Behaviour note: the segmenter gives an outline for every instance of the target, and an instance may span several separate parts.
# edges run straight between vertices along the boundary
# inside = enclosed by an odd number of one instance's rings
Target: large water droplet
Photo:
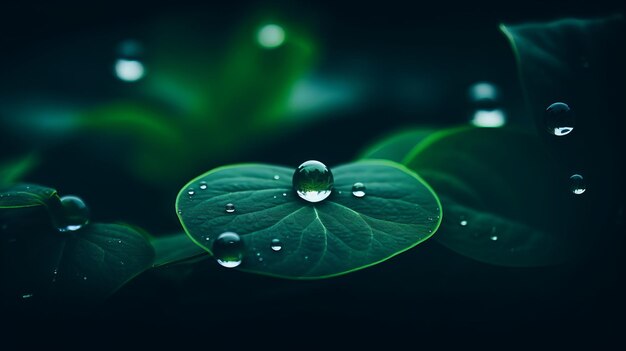
[[[574,128],[575,121],[573,112],[567,104],[560,102],[552,103],[546,110],[545,115],[545,124],[548,132],[556,136],[563,136],[569,134]]]
[[[241,264],[243,257],[243,242],[238,234],[231,232],[227,232],[220,234],[213,244],[212,248],[213,254],[219,264],[227,268],[233,268],[238,266]]]
[[[80,229],[89,222],[90,214],[88,208],[80,197],[69,195],[60,198],[61,208],[59,214],[55,216],[55,224],[58,231],[62,232],[75,231]]]
[[[585,192],[586,191],[586,187],[584,179],[581,175],[577,174],[573,174],[575,175],[570,176],[570,189],[574,194],[579,195]]]
[[[365,196],[365,192],[366,188],[364,184],[360,182],[357,182],[353,184],[352,189],[352,193],[355,197],[359,197],[360,198]]]
[[[233,213],[235,212],[235,208],[234,204],[230,203],[229,203],[225,205],[225,211],[228,213]]]
[[[302,199],[311,202],[319,202],[324,200],[331,194],[334,181],[331,171],[321,162],[313,160],[309,160],[301,164],[294,173],[292,180],[293,188]]]
[[[280,240],[275,238],[271,240],[271,244],[270,246],[273,251],[280,251],[282,248],[282,244]]]

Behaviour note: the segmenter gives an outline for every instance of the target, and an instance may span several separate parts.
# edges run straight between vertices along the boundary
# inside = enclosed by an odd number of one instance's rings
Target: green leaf
[[[574,235],[576,227],[580,222],[571,217],[578,200],[568,189],[569,174],[564,172],[557,159],[545,152],[545,148],[536,137],[510,130],[485,128],[456,128],[438,132],[427,138],[415,148],[407,158],[408,167],[420,173],[433,187],[441,199],[445,214],[437,241],[456,252],[486,263],[508,266],[541,266],[565,262],[575,254],[578,240]]]
[[[428,128],[419,128],[402,131],[392,133],[382,138],[364,151],[359,158],[362,159],[385,159],[396,162],[402,163],[409,152],[420,142],[429,135],[433,133],[436,129]]]
[[[237,232],[245,245],[242,263],[236,269],[285,278],[302,279],[325,278],[347,273],[379,263],[413,247],[433,235],[441,221],[441,208],[438,198],[420,177],[399,164],[381,160],[352,163],[334,168],[334,189],[330,197],[320,203],[311,203],[299,198],[292,188],[293,169],[263,164],[246,164],[221,167],[200,176],[188,183],[179,193],[176,205],[181,222],[187,234],[199,245],[211,253],[213,241],[223,232]],[[352,187],[355,182],[363,182],[367,188],[365,197],[359,198],[352,195]],[[282,250],[275,252],[269,247],[273,239],[281,240]],[[224,206],[229,203],[235,204],[235,213],[227,213]]]
[[[195,261],[195,258],[200,258],[206,255],[206,251],[197,245],[184,233],[177,233],[161,237],[151,238],[151,243],[155,251],[155,259],[154,266],[156,267],[169,264]]]
[[[58,195],[55,189],[33,184],[18,184],[4,189],[0,189],[0,209],[22,208],[29,207],[33,207],[47,205],[51,199],[56,198],[58,199]]]
[[[18,299],[26,295],[29,299],[41,301],[57,300],[77,302],[96,301],[106,298],[129,280],[152,266],[154,255],[153,249],[146,238],[138,231],[127,225],[94,223],[74,232],[59,232],[49,226],[43,226],[26,231],[12,231],[8,228],[8,233],[3,233],[1,245],[5,264],[3,266],[3,280],[8,281],[6,294]]]

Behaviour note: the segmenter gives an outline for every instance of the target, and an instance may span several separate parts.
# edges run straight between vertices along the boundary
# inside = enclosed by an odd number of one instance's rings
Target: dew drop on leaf
[[[356,197],[360,198],[365,196],[365,192],[366,188],[364,184],[360,182],[357,182],[353,184],[352,189],[352,194]]]
[[[303,163],[295,170],[292,181],[293,187],[297,194],[303,199],[310,202],[319,202],[324,200],[331,194],[334,181],[332,173],[323,163],[314,160],[310,160]]]
[[[581,175],[577,174],[573,174],[575,175],[570,176],[570,189],[573,194],[579,195],[585,192],[586,191],[586,187],[584,179]]]
[[[225,205],[225,211],[228,213],[233,213],[235,212],[235,208],[234,204],[230,203],[229,203]]]
[[[280,179],[280,176],[278,175],[274,175],[273,179],[278,180]]]
[[[194,195],[195,193],[195,192],[193,189],[189,189],[188,192],[187,192],[190,197]]]
[[[219,264],[227,268],[233,268],[238,266],[241,264],[243,257],[243,242],[238,234],[231,232],[225,232],[220,234],[213,244],[212,248],[213,254]]]
[[[56,227],[59,232],[69,232],[78,230],[88,224],[90,215],[88,208],[82,199],[76,196],[65,196],[60,199],[61,209],[59,214],[55,219]]]
[[[545,112],[545,124],[548,132],[556,136],[563,136],[569,134],[574,128],[574,115],[569,106],[562,102],[557,102],[549,105]]]
[[[204,182],[202,182],[199,187],[201,190],[206,190],[207,188],[207,184]]]
[[[270,246],[273,251],[280,251],[282,248],[282,244],[280,240],[275,238],[271,240],[271,244]]]
[[[467,226],[468,223],[467,220],[461,220],[460,223],[461,226]]]

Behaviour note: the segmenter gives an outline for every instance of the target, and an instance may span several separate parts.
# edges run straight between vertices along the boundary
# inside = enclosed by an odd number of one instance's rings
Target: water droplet
[[[262,256],[261,258],[260,256],[258,259],[259,262],[262,262],[263,260]]]
[[[219,264],[227,268],[233,268],[238,266],[241,264],[243,257],[243,242],[238,234],[231,232],[227,232],[220,234],[213,244],[212,249],[214,256]]]
[[[180,216],[182,214],[182,210],[178,209],[180,210],[177,210],[177,212]]]
[[[581,175],[577,174],[573,174],[575,175],[570,176],[570,188],[571,192],[577,195],[579,195],[585,192],[586,191],[586,187],[584,179]]]
[[[140,80],[145,74],[145,67],[141,60],[142,53],[143,49],[140,43],[134,40],[125,40],[118,45],[118,57],[115,63],[114,70],[116,77],[121,80],[127,82],[134,82]]]
[[[467,220],[461,220],[460,223],[461,226],[467,226],[468,223]]]
[[[365,192],[366,188],[364,184],[359,182],[357,182],[353,184],[352,189],[352,193],[355,197],[359,197],[360,198],[365,196]]]
[[[270,49],[278,47],[284,43],[285,37],[285,33],[282,27],[278,25],[274,24],[267,24],[259,29],[257,36],[257,40],[260,45],[265,48]]]
[[[494,235],[490,237],[490,240],[494,241],[498,240],[498,237]]]
[[[274,175],[273,179],[278,180],[280,179],[280,176],[278,175]]]
[[[479,109],[474,112],[471,122],[470,123],[476,127],[493,128],[503,127],[506,123],[506,115],[502,109],[495,109],[491,110]]]
[[[122,240],[118,240],[118,244],[122,244]]]
[[[468,91],[469,99],[473,106],[478,109],[487,110],[494,110],[497,106],[500,94],[497,86],[492,83],[488,82],[478,82],[472,85],[471,85]]]
[[[573,112],[567,104],[561,102],[557,102],[549,105],[545,112],[545,124],[548,132],[556,136],[563,136],[569,134],[574,128],[575,121]]]
[[[272,197],[275,199],[278,197],[275,195]]]
[[[324,200],[331,194],[334,181],[332,173],[323,163],[314,160],[310,160],[301,164],[294,172],[292,182],[294,189],[301,198],[310,202],[319,202]]]
[[[287,195],[287,193],[282,193],[282,196],[286,197]]]
[[[83,276],[83,280],[87,280],[87,276]]]
[[[282,244],[280,240],[275,238],[271,240],[271,244],[270,246],[273,251],[280,251],[282,248]]]
[[[56,228],[60,232],[76,231],[88,224],[90,215],[88,208],[81,198],[70,195],[69,196],[65,196],[60,199],[61,206],[60,213],[55,216],[54,220]]]
[[[306,260],[310,259],[309,258],[309,257],[305,255],[304,258]]]
[[[207,188],[207,184],[204,182],[202,182],[199,187],[201,190],[206,190]]]
[[[28,294],[24,294],[20,297],[22,297],[22,299],[27,299],[33,297],[33,294],[31,293],[26,293]]]
[[[195,192],[193,189],[189,189],[188,192],[187,192],[190,197],[194,195],[195,193]]]
[[[233,213],[235,212],[235,208],[234,204],[230,203],[229,203],[225,205],[225,211],[228,213]]]

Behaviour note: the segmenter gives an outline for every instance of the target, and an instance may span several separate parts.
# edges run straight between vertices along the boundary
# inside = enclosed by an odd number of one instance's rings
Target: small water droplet
[[[287,195],[287,193],[282,193],[282,196],[286,197]]]
[[[194,195],[195,193],[195,192],[193,189],[189,189],[188,192],[187,192],[190,197]]]
[[[233,268],[239,266],[243,259],[243,242],[238,234],[231,232],[226,232],[221,234],[220,234],[213,244],[212,249],[214,256],[219,264],[227,268]]]
[[[263,261],[263,257],[259,257],[258,260],[258,261],[262,262]]]
[[[139,80],[145,75],[146,71],[144,66],[140,59],[142,55],[143,49],[140,43],[134,40],[129,39],[120,43],[118,47],[118,57],[115,63],[114,69],[116,77],[119,79],[126,82],[133,82]]]
[[[304,258],[306,260],[310,259],[309,258],[309,257],[305,255]]]
[[[122,240],[118,240],[118,243],[121,244],[122,244]]]
[[[573,174],[575,175],[570,176],[570,189],[573,194],[579,195],[585,192],[586,191],[586,187],[584,179],[581,175],[577,174]]]
[[[273,251],[280,251],[282,248],[282,244],[280,240],[275,238],[271,240],[271,244],[270,246]]]
[[[26,293],[28,294],[24,294],[20,297],[22,297],[22,299],[27,299],[33,297],[33,294],[31,293]]]
[[[83,276],[83,280],[87,280],[87,276]]]
[[[275,195],[272,197],[275,199],[278,197]]]
[[[280,179],[280,176],[278,175],[274,175],[273,179],[278,180]]]
[[[309,202],[320,202],[327,198],[331,194],[334,181],[333,173],[321,162],[313,160],[309,160],[301,164],[295,171],[293,175],[292,182],[293,187],[299,197]]]
[[[494,235],[490,237],[490,240],[494,241],[498,240],[498,237]]]
[[[461,220],[460,223],[461,226],[467,226],[468,223],[467,220]]]
[[[234,204],[230,203],[229,203],[225,205],[225,211],[228,213],[233,213],[235,212],[235,208]]]
[[[88,224],[90,215],[88,208],[80,197],[69,195],[60,198],[61,208],[60,213],[54,217],[55,226],[59,232],[69,232],[79,230]]]
[[[366,188],[364,184],[360,182],[357,182],[353,184],[352,188],[352,192],[353,196],[360,198],[364,197]]]
[[[549,105],[545,112],[545,125],[548,132],[556,136],[563,136],[569,134],[574,128],[575,121],[573,112],[568,105],[562,102],[557,102]]]
[[[205,190],[207,189],[207,185],[206,182],[202,182],[199,187],[201,190]]]
[[[124,261],[120,261],[121,266],[122,265],[125,265],[125,262]]]

